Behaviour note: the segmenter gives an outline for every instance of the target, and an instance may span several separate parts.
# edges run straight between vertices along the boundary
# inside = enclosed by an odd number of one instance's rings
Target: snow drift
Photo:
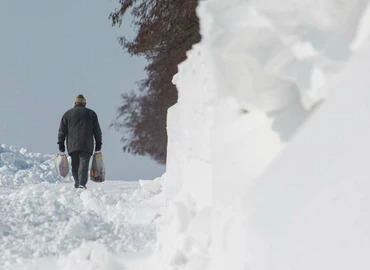
[[[43,155],[39,153],[31,153],[26,150],[28,149],[21,148],[14,146],[8,146],[4,144],[0,144],[0,187],[21,186],[19,185],[33,184],[43,182],[51,183],[72,181],[70,176],[63,179],[55,172],[54,160],[55,156],[51,155]]]
[[[370,102],[368,91],[370,82],[366,75],[369,69],[369,0],[326,1],[296,0],[270,1],[209,0],[202,1],[197,11],[200,18],[202,39],[188,54],[188,59],[179,66],[179,73],[172,79],[179,92],[178,102],[168,111],[168,154],[166,178],[163,188],[167,204],[158,223],[158,237],[157,250],[162,262],[162,269],[234,269],[369,269],[370,263],[366,256],[370,251],[370,220],[368,216],[370,202],[367,198],[369,173],[366,169],[366,153],[370,146],[368,125]]]

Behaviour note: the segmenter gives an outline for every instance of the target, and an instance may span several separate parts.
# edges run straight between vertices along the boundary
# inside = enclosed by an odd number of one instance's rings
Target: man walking
[[[61,120],[58,137],[59,150],[65,153],[65,139],[67,139],[67,149],[72,161],[72,172],[75,183],[75,188],[85,188],[88,180],[88,176],[89,162],[94,149],[94,138],[95,140],[95,151],[100,151],[102,144],[102,134],[97,115],[93,110],[86,108],[86,100],[83,95],[78,95],[75,99],[75,106],[64,114]]]

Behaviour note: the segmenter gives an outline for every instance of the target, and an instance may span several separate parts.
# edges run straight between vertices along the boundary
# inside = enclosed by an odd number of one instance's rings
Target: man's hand
[[[59,147],[59,151],[63,153],[63,151],[64,153],[66,149],[65,148],[64,142],[58,142]]]
[[[95,150],[96,152],[101,151],[102,143],[100,142],[96,142],[95,146]]]

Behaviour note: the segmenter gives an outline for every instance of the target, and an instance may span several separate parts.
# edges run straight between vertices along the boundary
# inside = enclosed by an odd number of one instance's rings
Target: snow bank
[[[178,102],[168,110],[168,154],[166,178],[163,189],[166,199],[166,208],[158,222],[158,235],[157,251],[162,263],[162,269],[202,270],[207,269],[310,269],[349,269],[348,262],[359,260],[355,269],[368,269],[370,264],[363,255],[369,251],[368,231],[370,220],[361,215],[369,210],[364,200],[366,187],[364,180],[370,174],[362,167],[358,172],[356,165],[362,164],[363,155],[353,155],[339,162],[340,153],[360,154],[350,150],[359,133],[364,132],[355,149],[368,148],[366,123],[356,119],[368,120],[369,97],[363,91],[370,86],[363,73],[369,69],[367,53],[361,54],[361,48],[369,48],[369,0],[326,1],[294,0],[271,1],[203,0],[197,11],[201,21],[202,41],[188,52],[188,59],[179,66],[179,73],[172,79],[179,92]],[[341,195],[350,200],[355,198],[357,193],[361,196],[343,212],[352,220],[330,234],[329,228],[339,222],[340,208],[330,201]],[[340,176],[342,187],[334,188],[336,176],[347,163],[351,163],[352,175],[347,173]],[[341,140],[335,137],[335,130],[341,131],[346,125],[354,130]],[[317,144],[310,143],[324,127],[326,133],[320,133],[329,139]],[[354,175],[358,185],[346,190],[345,181],[350,181]],[[351,235],[355,236],[351,248],[334,245],[351,240]],[[298,248],[300,238],[307,242],[313,234],[315,241]],[[303,236],[311,228],[303,223],[311,218],[314,227],[308,236]],[[293,148],[305,150],[288,154]],[[295,167],[302,168],[294,174],[290,173]],[[321,218],[329,223],[320,227]],[[329,174],[324,171],[326,166],[332,168]],[[348,63],[355,55],[359,55],[354,62]],[[361,87],[355,83],[359,80],[365,84]],[[362,241],[356,242],[361,235],[366,239]],[[360,228],[355,222],[367,224]],[[349,70],[354,70],[361,75],[352,74]],[[313,261],[300,260],[305,256]],[[327,244],[336,237],[340,240]],[[350,233],[359,228],[357,235]],[[334,215],[324,215],[336,210]],[[357,207],[365,211],[353,211]],[[348,116],[349,121],[341,121]],[[327,193],[332,187],[335,191]]]
[[[18,186],[23,185],[44,182],[54,183],[59,182],[72,181],[70,177],[62,178],[55,172],[54,161],[55,156],[49,155],[43,155],[39,153],[29,153],[26,149],[13,146],[7,146],[3,144],[0,147],[0,187]]]

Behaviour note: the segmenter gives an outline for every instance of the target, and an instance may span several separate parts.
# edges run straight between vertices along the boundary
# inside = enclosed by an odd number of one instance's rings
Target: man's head
[[[83,95],[79,94],[81,95],[78,95],[75,99],[75,105],[84,106],[86,106],[86,100]]]

